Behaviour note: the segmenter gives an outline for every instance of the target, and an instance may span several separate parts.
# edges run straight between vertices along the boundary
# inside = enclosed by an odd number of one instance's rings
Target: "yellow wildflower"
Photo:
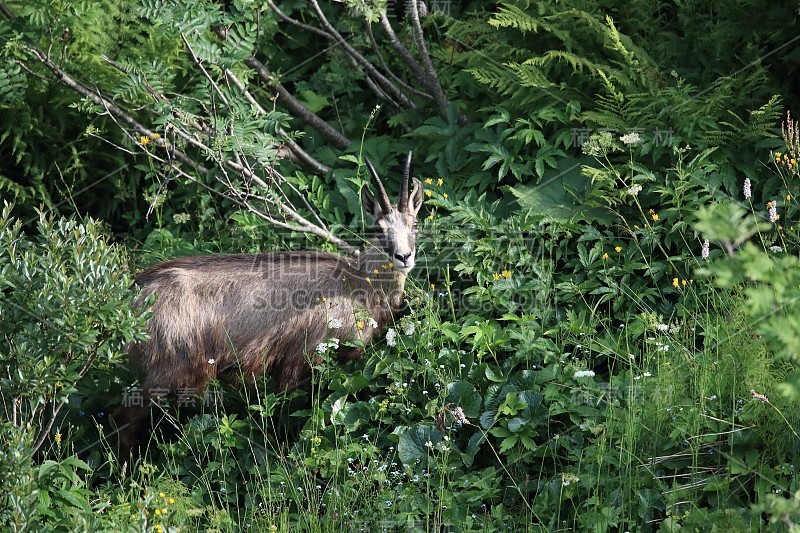
[[[427,217],[427,219],[432,221],[434,218],[434,217],[432,214]]]
[[[358,329],[363,331],[364,325],[363,321],[358,321],[356,324]]]
[[[322,301],[324,304],[327,300],[327,298],[326,297],[322,297]]]
[[[140,144],[143,146],[145,146],[149,144],[150,142],[150,138],[146,136],[141,136],[140,139]]]
[[[430,190],[425,190],[425,193],[427,197],[431,197],[432,193],[432,191]]]
[[[791,195],[787,195],[786,198],[787,201],[791,201]]]
[[[446,193],[443,194],[444,199],[447,199],[448,198],[448,194]]]
[[[371,279],[370,277],[366,277],[366,279],[367,283],[371,283]]]
[[[56,433],[55,436],[55,440],[59,445],[61,442],[62,437],[60,433]]]
[[[160,138],[160,135],[158,133],[154,132],[152,133],[151,134],[151,138],[154,140],[156,140]]]
[[[379,273],[379,271],[377,268],[373,270],[373,274],[376,275],[380,274]]]
[[[434,182],[433,181],[431,178],[427,178],[426,180],[425,178],[425,184],[430,185]]]
[[[168,504],[174,504],[175,502],[174,498],[169,498],[168,502],[170,503]]]
[[[672,286],[677,288],[679,285],[679,280],[676,276],[676,278],[673,278]]]
[[[616,252],[619,253],[622,251],[622,247],[618,246],[616,246],[615,249]]]
[[[511,275],[511,271],[510,271],[506,269],[501,272],[501,275],[506,279],[510,279]]]
[[[159,497],[164,498],[166,496],[164,492],[160,492],[159,495]]]
[[[683,279],[681,282],[682,286],[684,286],[684,288],[687,284],[687,280]]]
[[[435,284],[430,284],[430,288],[431,290],[435,290]]]
[[[440,177],[437,181],[437,185],[440,186],[444,185],[443,184],[443,179],[441,178]]]
[[[603,261],[604,260],[607,260],[609,257],[608,253],[604,253],[602,256]]]
[[[500,279],[500,275],[498,273],[494,273],[493,276],[493,278],[495,281]]]
[[[652,214],[652,220],[654,221],[658,221],[659,219],[659,215],[657,214]]]
[[[161,515],[161,510],[156,508],[155,513],[157,516]]]
[[[389,269],[393,269],[394,267],[393,261],[392,263],[391,261],[388,265]]]

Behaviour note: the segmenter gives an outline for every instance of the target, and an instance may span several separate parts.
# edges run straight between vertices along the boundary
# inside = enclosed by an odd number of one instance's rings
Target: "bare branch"
[[[184,33],[181,33],[181,37],[189,52],[194,62],[202,72],[205,78],[206,78],[217,93],[224,104],[229,107],[230,105],[226,97],[213,78],[209,74],[204,67],[202,63],[194,51]]]
[[[426,46],[424,36],[419,17],[419,9],[418,0],[410,0],[412,8],[410,13],[415,43],[418,50],[425,73],[423,80],[427,81],[426,86],[433,96],[437,104],[439,111],[442,116],[446,116],[451,103],[445,95],[440,83]],[[458,122],[462,124],[468,122],[467,117],[460,113],[458,115]]]
[[[414,103],[393,83],[387,78],[361,54],[351,46],[347,42],[331,24],[325,16],[317,0],[310,0],[311,4],[316,12],[318,17],[328,33],[333,36],[335,41],[341,46],[343,50],[355,60],[361,68],[385,89],[401,102],[403,106],[412,109],[416,107]]]
[[[26,50],[30,53],[53,74],[57,82],[100,105],[106,110],[106,114],[115,121],[120,120],[140,135],[151,137],[153,132],[131,116],[98,91],[94,92],[75,80],[49,59],[43,51],[31,46],[26,46]],[[236,202],[272,224],[294,231],[313,234],[336,245],[346,253],[356,254],[357,250],[325,229],[312,223],[287,204],[272,200],[277,208],[297,224],[290,224],[265,214],[254,207],[247,201]],[[201,141],[194,135],[174,125],[172,129],[181,139],[214,159],[223,171],[226,167],[236,172],[269,191],[268,184],[242,163],[231,160],[220,161],[212,149]],[[200,183],[179,168],[174,161],[182,163],[199,174],[207,175],[210,171],[173,145],[169,145],[164,138],[158,138],[155,143],[171,150],[170,155],[174,158],[168,161],[149,151],[149,156],[164,163],[170,168],[191,179],[195,183]],[[229,192],[236,194],[241,193],[228,182]],[[210,191],[221,194],[213,189],[206,187]],[[261,197],[267,202],[271,199]],[[224,184],[226,181],[217,176]],[[253,197],[247,193],[246,198]],[[283,179],[279,174],[273,174]]]
[[[283,141],[296,158],[310,168],[316,173],[325,175],[330,171],[330,167],[327,166],[318,161],[299,146],[289,135],[283,128],[279,128],[279,134],[283,137]],[[225,69],[225,73],[228,80],[236,86],[240,90],[247,101],[261,114],[266,114],[266,110],[257,101],[247,89],[242,81],[232,72],[228,69]]]
[[[262,81],[263,81],[269,86],[273,87],[278,96],[278,102],[286,107],[290,112],[306,122],[315,129],[319,131],[326,139],[338,149],[343,150],[349,146],[351,141],[337,130],[332,127],[325,121],[306,107],[295,98],[280,82],[276,82],[272,74],[265,65],[254,57],[250,57],[244,61],[246,65],[253,69]]]
[[[277,7],[272,0],[268,0],[268,5],[276,14],[281,19],[306,31],[325,38],[332,41],[336,41],[336,38],[332,35],[315,27],[300,22],[286,15],[279,9]]]
[[[406,83],[397,76],[387,65],[379,48],[370,24],[365,21],[365,26],[373,48],[373,50],[377,57],[379,62],[388,76],[405,90],[419,96],[430,100],[434,100],[432,95],[419,90]]]

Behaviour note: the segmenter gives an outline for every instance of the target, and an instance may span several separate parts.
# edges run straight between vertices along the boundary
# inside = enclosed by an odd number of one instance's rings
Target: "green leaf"
[[[433,426],[425,425],[419,425],[409,428],[398,428],[394,433],[399,433],[400,437],[398,445],[398,454],[402,462],[406,464],[411,464],[420,459],[426,458],[430,449],[442,440],[444,433]]]
[[[479,411],[482,399],[472,384],[467,382],[459,381],[447,385],[445,403],[455,406],[461,407],[467,417],[474,417],[478,416]]]

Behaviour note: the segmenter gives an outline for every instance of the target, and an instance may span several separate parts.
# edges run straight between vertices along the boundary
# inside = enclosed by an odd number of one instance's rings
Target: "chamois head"
[[[423,202],[423,188],[418,178],[410,178],[410,167],[413,153],[409,151],[403,173],[400,193],[397,205],[392,205],[377,173],[368,159],[366,163],[377,191],[377,199],[366,187],[362,188],[362,200],[364,208],[374,219],[375,238],[372,243],[384,256],[383,260],[394,264],[394,270],[405,274],[412,270],[415,264],[416,236],[418,229],[416,217]],[[413,179],[413,189],[409,195],[409,179]]]

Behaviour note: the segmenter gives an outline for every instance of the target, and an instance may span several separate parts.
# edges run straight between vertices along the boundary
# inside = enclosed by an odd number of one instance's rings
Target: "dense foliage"
[[[0,227],[0,528],[18,530],[365,530],[794,531],[800,518],[800,489],[797,485],[800,318],[799,140],[797,3],[637,2],[423,2],[138,0],[112,1],[0,1],[0,188],[5,204]],[[131,274],[168,256],[317,248],[350,252],[362,246],[365,224],[358,191],[368,180],[363,164],[367,156],[384,176],[395,174],[408,149],[414,151],[414,173],[426,185],[416,268],[407,287],[406,309],[360,361],[343,364],[328,352],[307,386],[287,394],[264,383],[240,390],[216,385],[198,401],[165,407],[168,430],[153,433],[149,452],[135,468],[117,461],[109,412],[137,390],[138,378],[125,362],[125,344],[143,338],[147,314],[131,310]]]

